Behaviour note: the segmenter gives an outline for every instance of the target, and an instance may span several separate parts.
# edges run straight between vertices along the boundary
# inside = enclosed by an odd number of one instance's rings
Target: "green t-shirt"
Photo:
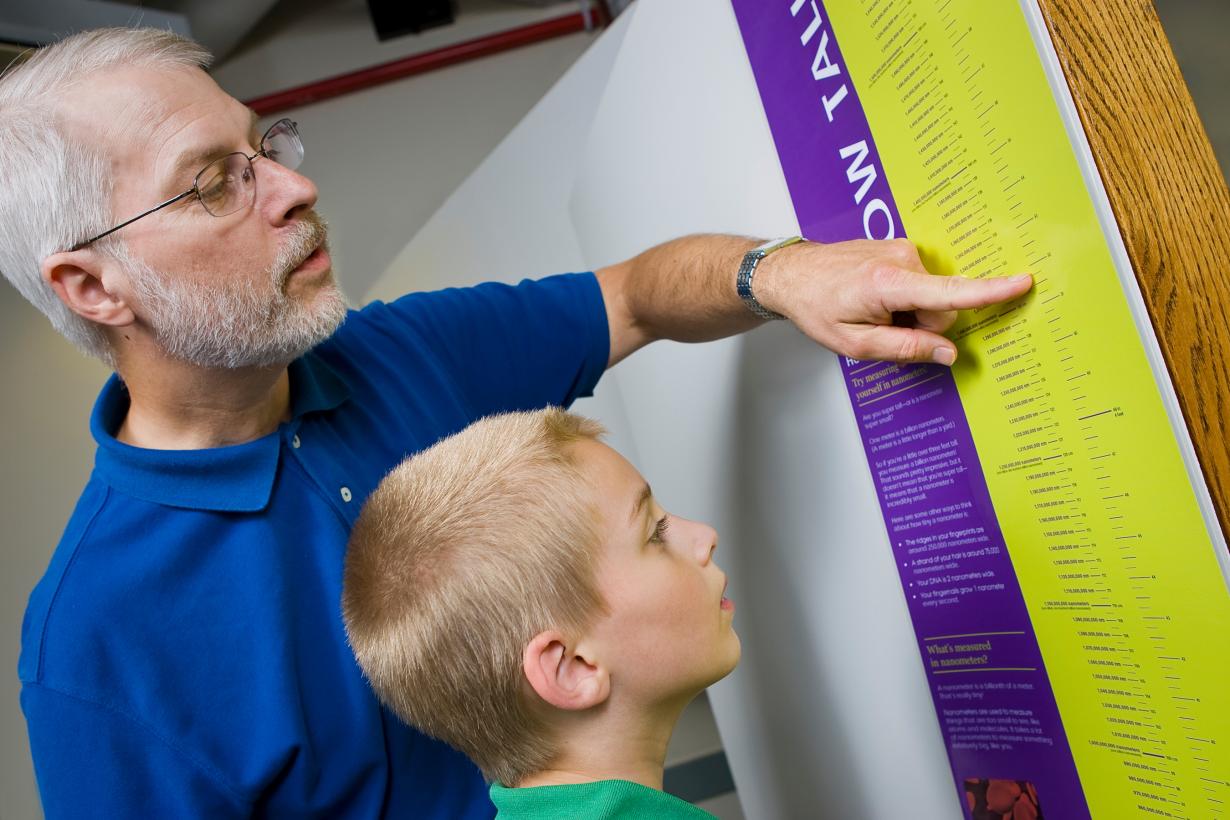
[[[518,788],[507,788],[497,784],[491,784],[489,795],[497,810],[497,820],[624,820],[628,818],[650,818],[657,820],[715,820],[713,815],[665,792],[625,780],[605,780],[588,783]]]

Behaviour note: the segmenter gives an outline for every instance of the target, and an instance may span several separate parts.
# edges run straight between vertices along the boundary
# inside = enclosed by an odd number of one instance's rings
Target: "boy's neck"
[[[558,731],[560,753],[551,766],[524,778],[517,787],[524,787],[576,784],[615,779],[631,781],[658,790],[662,789],[665,757],[670,738],[684,708],[693,697],[689,696],[674,703],[661,705],[651,710],[638,710],[633,714],[614,709],[595,715],[581,715]]]

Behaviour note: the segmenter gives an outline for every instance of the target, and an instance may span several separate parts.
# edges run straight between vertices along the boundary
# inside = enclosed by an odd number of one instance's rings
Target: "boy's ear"
[[[63,303],[76,314],[96,323],[111,326],[125,326],[135,321],[135,315],[123,296],[108,288],[104,275],[106,269],[98,254],[87,249],[76,251],[67,251],[55,253],[44,259],[40,268],[41,276],[51,287]]]
[[[536,635],[525,648],[523,655],[523,670],[529,684],[546,703],[563,710],[576,711],[587,709],[605,702],[610,695],[610,677],[608,671],[601,665],[583,657],[560,632],[549,630]]]

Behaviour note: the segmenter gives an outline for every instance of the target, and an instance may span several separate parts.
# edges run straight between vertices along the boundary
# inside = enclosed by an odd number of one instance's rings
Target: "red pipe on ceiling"
[[[557,37],[582,31],[610,21],[600,2],[592,6],[589,12],[579,12],[458,43],[434,50],[417,54],[248,100],[246,104],[259,115],[263,116],[431,71]]]

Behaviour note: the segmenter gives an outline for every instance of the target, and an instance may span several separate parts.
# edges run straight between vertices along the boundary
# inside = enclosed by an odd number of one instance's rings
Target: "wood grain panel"
[[[1230,193],[1152,3],[1144,0],[1039,0],[1136,274],[1224,533],[1230,536],[1230,454],[1223,428],[1230,410]]]

